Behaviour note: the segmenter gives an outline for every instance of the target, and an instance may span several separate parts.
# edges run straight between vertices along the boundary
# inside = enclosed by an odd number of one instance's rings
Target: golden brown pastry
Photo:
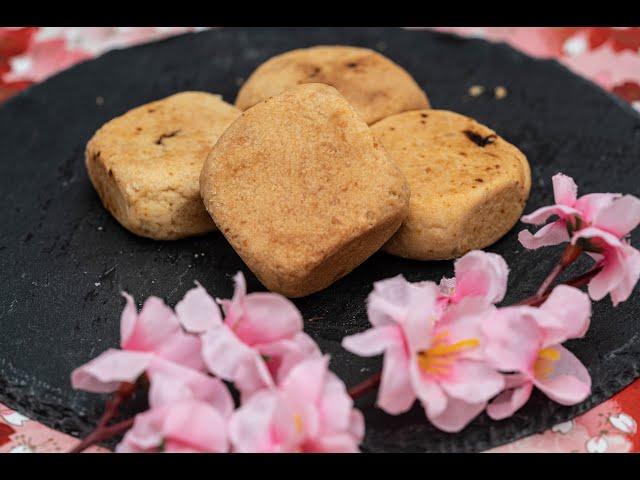
[[[355,268],[383,245],[401,224],[407,213],[409,194],[405,179],[351,105],[332,87],[322,84],[305,84],[263,101],[243,113],[220,138],[204,165],[200,182],[202,197],[207,209],[226,238],[267,289],[292,297],[304,296],[323,289]]]
[[[480,249],[492,244],[506,234],[520,218],[529,194],[531,183],[530,167],[524,154],[514,146],[500,137],[492,130],[470,118],[453,112],[438,110],[420,110],[393,115],[373,125],[371,129],[407,178],[411,192],[409,214],[403,225],[384,248],[387,252],[406,258],[425,260],[448,259],[458,257],[473,249]]]
[[[183,92],[136,108],[110,121],[100,128],[89,142],[86,149],[86,165],[90,178],[104,205],[123,226],[135,234],[160,240],[176,239],[205,233],[215,229],[215,225],[204,208],[199,191],[199,176],[203,162],[220,135],[240,114],[239,110],[223,101],[220,96],[202,92]]]
[[[333,86],[351,103],[366,122],[370,124],[390,115],[409,110],[429,108],[429,103],[426,95],[411,76],[401,67],[382,55],[372,50],[358,47],[344,46],[318,46],[310,48],[293,50],[271,58],[257,68],[241,88],[236,101],[236,106],[243,110],[299,84],[312,83],[323,83]]]

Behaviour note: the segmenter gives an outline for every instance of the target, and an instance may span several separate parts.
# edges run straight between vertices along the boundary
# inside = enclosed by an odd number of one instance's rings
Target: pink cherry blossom
[[[598,228],[590,227],[577,232],[571,242],[580,244],[581,241],[587,241],[591,249],[596,249],[598,253],[589,253],[596,261],[596,267],[601,266],[601,270],[589,283],[588,288],[589,294],[593,300],[601,300],[609,293],[614,306],[628,299],[640,277],[640,251],[632,247],[628,241]]]
[[[555,288],[545,302],[538,308],[526,306],[513,306],[499,309],[480,327],[488,341],[484,352],[496,368],[508,373],[505,377],[505,390],[488,405],[487,412],[493,419],[502,419],[510,416],[525,404],[535,386],[553,400],[564,405],[572,405],[582,402],[590,393],[591,381],[588,371],[574,355],[560,344],[566,340],[583,337],[589,326],[591,307],[588,295],[573,287],[562,285]]]
[[[215,302],[200,285],[186,294],[183,301],[176,306],[178,317],[187,331],[202,333],[202,355],[209,370],[221,378],[232,381],[245,398],[261,388],[274,386],[277,379],[285,375],[296,364],[309,356],[319,356],[320,352],[315,342],[302,331],[303,323],[301,314],[292,302],[280,295],[272,293],[257,293],[247,294],[244,276],[240,272],[235,276],[236,288],[232,300],[221,300],[226,315],[223,321]]]
[[[466,297],[480,296],[485,298],[491,303],[497,303],[503,300],[507,287],[508,267],[504,259],[499,255],[478,250],[474,250],[466,254],[454,263],[455,278],[443,278],[440,283],[440,299],[446,303],[458,303]]]
[[[229,435],[235,452],[358,452],[358,446],[364,435],[364,422],[361,413],[353,407],[353,402],[341,380],[328,370],[328,357],[311,357],[293,367],[275,389],[264,389],[255,394],[232,415],[229,425]]]
[[[192,370],[184,369],[184,372],[175,371],[162,373],[152,377],[149,395],[150,410],[136,416],[133,427],[128,431],[115,450],[119,453],[146,453],[157,452],[178,453],[201,452],[226,453],[229,449],[227,433],[227,423],[234,409],[233,401],[226,387],[220,380]],[[179,373],[187,373],[187,379]],[[196,380],[195,376],[202,377]]]
[[[438,289],[433,282],[409,283],[401,275],[375,284],[374,289],[368,300],[369,319],[373,327],[365,332],[347,337],[343,341],[344,348],[363,357],[385,353],[377,405],[391,415],[406,412],[418,397],[424,407],[427,417],[436,427],[449,432],[456,432],[462,429],[485,408],[487,401],[500,392],[504,385],[504,377],[484,361],[483,350],[485,341],[479,325],[495,308],[483,296],[470,296],[443,311],[438,304]]]
[[[201,342],[197,336],[188,334],[183,331],[174,312],[157,297],[149,297],[138,315],[132,296],[122,293],[127,302],[121,316],[121,350],[109,349],[96,358],[72,372],[71,379],[74,388],[99,393],[114,392],[122,382],[134,383],[147,370],[159,371],[171,367],[171,364],[178,364],[191,369],[204,370],[204,364],[200,354]]]
[[[543,207],[528,215],[522,217],[522,222],[540,226],[553,216],[558,216],[557,220],[546,225],[533,234],[526,230],[519,233],[519,240],[525,248],[532,249],[558,244],[569,241],[575,232],[590,226],[598,228],[620,238],[627,236],[640,222],[640,199],[633,196],[608,193],[594,193],[577,198],[577,187],[572,178],[560,173],[552,177],[555,200],[555,205]]]

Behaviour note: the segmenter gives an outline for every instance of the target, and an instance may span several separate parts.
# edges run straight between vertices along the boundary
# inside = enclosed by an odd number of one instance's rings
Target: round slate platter
[[[201,90],[219,93],[232,103],[242,80],[267,58],[291,49],[319,44],[349,44],[376,48],[407,69],[427,92],[435,108],[450,109],[479,119],[524,151],[532,165],[533,185],[526,212],[552,202],[551,176],[559,170],[576,178],[582,192],[611,191],[640,194],[640,117],[622,102],[554,62],[534,60],[505,46],[424,31],[392,29],[230,29],[193,34],[114,52],[75,67],[15,97],[0,109],[2,224],[0,231],[0,400],[57,429],[74,434],[86,434],[101,413],[103,397],[72,391],[68,380],[72,369],[119,342],[120,289],[132,293],[138,301],[156,294],[173,306],[198,279],[210,292],[223,298],[233,293],[232,275],[240,269],[247,275],[250,291],[263,289],[220,233],[176,242],[157,242],[130,235],[104,210],[89,181],[83,163],[84,146],[98,126],[133,107],[184,90]],[[569,408],[554,404],[538,393],[513,418],[495,423],[482,415],[460,434],[445,434],[429,426],[420,407],[394,418],[373,407],[373,394],[358,402],[367,417],[367,434],[362,448],[367,451],[480,451],[545,429],[573,417],[611,396],[637,377],[640,358],[639,292],[635,292],[630,300],[613,310],[608,299],[595,305],[592,326],[586,338],[569,344],[593,376],[593,395],[583,404]],[[332,358],[331,367],[350,386],[379,370],[381,359],[359,359],[340,348],[342,337],[366,329],[365,299],[375,281],[402,273],[410,280],[437,280],[452,273],[452,262],[413,262],[378,253],[343,279],[320,293],[294,301],[305,315],[305,329]],[[516,240],[521,224],[488,250],[502,254],[511,267],[507,304],[531,294],[559,256],[559,247],[526,253]],[[485,85],[488,93],[474,98],[466,93],[471,85]],[[506,86],[509,96],[499,101],[491,93],[495,86]]]

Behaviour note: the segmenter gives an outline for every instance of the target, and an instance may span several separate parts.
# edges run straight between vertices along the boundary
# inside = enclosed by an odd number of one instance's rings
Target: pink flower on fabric
[[[520,232],[519,239],[524,248],[533,249],[568,242],[575,232],[590,226],[598,228],[620,238],[627,236],[640,222],[640,199],[633,196],[607,193],[594,193],[577,198],[577,187],[572,178],[560,173],[552,176],[555,200],[555,205],[543,207],[528,215],[522,217],[522,222],[540,226],[553,216],[558,216],[557,220],[546,225],[533,234],[526,230]]]
[[[596,261],[596,266],[601,266],[602,270],[589,282],[588,291],[592,299],[597,301],[610,294],[613,305],[617,306],[620,302],[627,301],[640,277],[640,251],[632,247],[627,240],[618,238],[617,236],[597,228],[590,227],[577,232],[572,239],[573,244],[587,241],[591,249],[595,249],[599,253],[589,252]]]
[[[255,394],[232,415],[229,425],[229,435],[235,452],[271,452],[358,452],[358,446],[364,435],[364,421],[360,412],[353,408],[353,402],[341,380],[328,369],[328,357],[314,357],[305,360],[294,367],[275,389],[264,389]]]
[[[584,401],[591,392],[591,379],[587,370],[575,356],[560,344],[566,340],[583,337],[589,326],[592,305],[587,295],[574,287],[560,285],[555,288],[545,302],[538,308],[526,306],[517,306],[498,309],[481,327],[487,339],[485,354],[500,371],[507,372],[505,390],[488,405],[487,412],[490,417],[497,420],[507,418],[524,405],[529,398],[534,385],[554,401],[563,405],[573,405]]]
[[[152,377],[149,395],[150,410],[136,416],[133,427],[128,431],[116,449],[117,453],[150,453],[155,452],[178,453],[194,453],[201,452],[224,453],[229,450],[227,431],[227,424],[234,408],[233,400],[226,387],[220,380],[192,370],[184,369],[158,374]]]
[[[123,293],[127,303],[121,315],[121,350],[109,349],[96,358],[72,372],[71,379],[74,388],[97,393],[106,393],[115,391],[122,382],[134,383],[144,373],[149,370],[158,371],[171,367],[171,364],[178,364],[191,369],[204,370],[204,364],[200,354],[201,342],[197,336],[187,334],[182,329],[174,312],[157,297],[148,297],[139,315],[131,295]]]
[[[508,267],[503,257],[497,254],[476,250],[466,254],[454,263],[455,278],[443,278],[440,283],[440,299],[444,304],[457,303],[468,297],[479,296],[494,304],[503,300],[507,287]]]
[[[389,414],[400,414],[410,409],[416,398],[420,400],[430,421],[439,429],[450,432],[460,431],[485,408],[487,401],[500,392],[504,385],[504,377],[484,361],[483,352],[485,340],[480,330],[481,321],[495,308],[482,296],[469,297],[449,307],[443,314],[438,303],[438,289],[432,281],[413,284],[398,276],[375,284],[368,301],[368,315],[373,328],[362,333],[346,337],[342,344],[345,349],[362,356],[373,356],[384,352],[384,361],[377,405]]]
[[[278,294],[262,292],[247,294],[244,276],[240,272],[235,276],[236,288],[232,300],[221,300],[225,314],[224,321],[214,300],[199,286],[187,293],[183,301],[176,306],[176,311],[186,331],[202,333],[202,355],[209,371],[223,379],[232,381],[245,398],[264,387],[273,387],[278,379],[286,375],[293,366],[309,356],[321,356],[316,343],[302,331],[303,325],[301,314],[292,302]]]

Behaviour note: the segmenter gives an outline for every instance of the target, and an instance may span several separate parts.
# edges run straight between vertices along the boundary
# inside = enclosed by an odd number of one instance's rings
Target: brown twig
[[[580,247],[579,247],[570,243],[563,252],[559,262],[551,271],[542,283],[536,293],[536,295],[542,296],[549,291],[553,283],[561,273],[573,263],[576,261],[583,251]]]
[[[348,394],[351,396],[353,400],[356,400],[379,385],[381,378],[381,371],[372,376],[348,390]]]
[[[110,426],[95,430],[81,441],[76,447],[68,453],[79,453],[96,444],[120,434],[130,429],[134,422],[134,418],[129,418],[129,419],[122,421]]]
[[[109,422],[118,415],[120,405],[133,394],[136,385],[128,383],[122,383],[114,395],[106,404],[105,410],[95,429],[68,453],[79,453],[85,450],[89,447],[99,442],[112,437],[128,429],[133,423],[133,419],[129,419],[111,426],[106,426]]]

